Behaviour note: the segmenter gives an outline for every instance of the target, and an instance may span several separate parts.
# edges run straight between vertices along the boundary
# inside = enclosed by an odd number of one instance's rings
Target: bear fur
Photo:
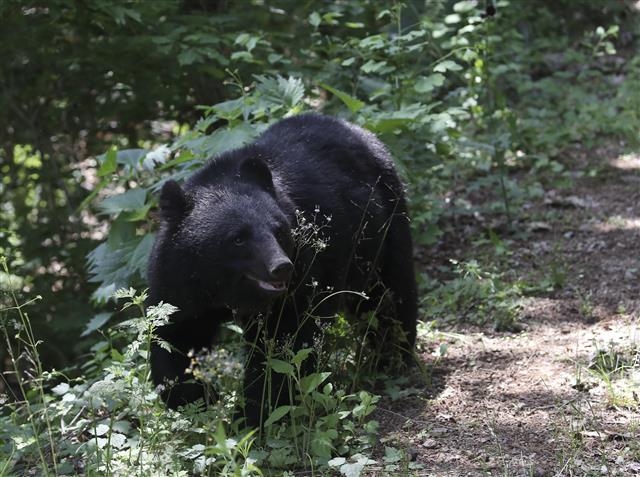
[[[190,363],[188,352],[212,346],[222,323],[241,317],[248,349],[244,380],[245,414],[249,425],[263,422],[265,401],[274,406],[289,394],[280,387],[278,395],[264,396],[266,341],[288,339],[294,350],[312,346],[319,329],[315,317],[332,317],[341,310],[352,316],[376,309],[384,295],[390,303],[372,335],[384,357],[400,350],[406,362],[410,362],[416,335],[417,299],[409,222],[403,186],[385,147],[373,134],[345,121],[316,114],[305,114],[285,119],[268,128],[255,142],[212,159],[186,181],[183,187],[169,179],[163,186],[159,201],[161,224],[150,258],[148,270],[149,304],[170,303],[179,308],[169,324],[157,330],[160,338],[171,345],[172,353],[154,343],[151,352],[152,375],[156,384],[174,383],[164,389],[163,398],[172,409],[204,397],[204,388],[184,374]],[[332,293],[344,290],[364,292],[370,297],[366,300],[353,294]],[[403,332],[399,334],[384,333],[393,326],[396,321]]]

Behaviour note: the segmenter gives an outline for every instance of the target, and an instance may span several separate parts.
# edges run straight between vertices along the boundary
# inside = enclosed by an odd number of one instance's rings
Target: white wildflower
[[[171,154],[171,150],[165,145],[162,145],[154,150],[147,153],[142,162],[143,168],[147,170],[153,170],[156,165],[165,163]]]

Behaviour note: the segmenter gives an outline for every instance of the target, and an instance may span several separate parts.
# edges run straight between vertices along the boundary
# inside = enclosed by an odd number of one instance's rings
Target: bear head
[[[205,299],[210,307],[224,306],[236,309],[250,309],[262,307],[272,299],[285,292],[293,271],[292,256],[294,247],[291,231],[291,217],[281,206],[268,165],[263,160],[250,158],[243,161],[231,171],[221,168],[218,174],[209,174],[206,179],[193,181],[184,190],[177,182],[170,180],[163,185],[159,203],[165,239],[157,259],[172,261],[171,269],[183,275],[174,277],[174,281],[179,280],[182,286],[206,294]]]

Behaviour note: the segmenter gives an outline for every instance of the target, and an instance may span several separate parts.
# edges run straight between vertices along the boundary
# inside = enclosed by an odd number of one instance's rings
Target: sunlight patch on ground
[[[590,224],[590,228],[595,231],[603,233],[619,230],[640,230],[640,217],[624,217],[617,215],[609,217],[605,222],[598,222]]]
[[[634,154],[625,154],[620,156],[616,158],[611,161],[611,165],[619,169],[626,170],[640,170],[640,154]]]

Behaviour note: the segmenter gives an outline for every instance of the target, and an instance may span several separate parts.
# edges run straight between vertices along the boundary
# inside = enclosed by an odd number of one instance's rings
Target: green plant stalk
[[[37,348],[38,343],[36,342],[30,322],[26,314],[22,313],[22,307],[42,298],[39,296],[21,305],[18,301],[17,297],[13,289],[9,289],[14,306],[1,311],[7,311],[13,309],[17,311],[27,336],[27,340],[22,339],[18,333],[17,339],[26,345],[32,354],[34,364],[36,365],[37,382],[37,390],[43,407],[44,419],[47,431],[54,474],[58,476],[56,452],[53,440],[53,434],[42,382],[43,371]],[[28,415],[28,419],[31,425],[34,434],[34,438],[38,449],[38,453],[43,466],[43,471],[46,476],[50,475],[46,459],[41,446],[38,428],[35,421],[34,416],[29,400],[25,398],[25,403]],[[8,352],[17,377],[17,381],[22,395],[26,397],[26,390],[23,383],[15,355],[6,329],[3,324],[3,331],[7,345]],[[3,256],[1,262],[5,273],[9,276],[9,270],[6,262],[6,258]]]
[[[144,382],[141,384],[146,384],[149,379],[151,366],[150,363],[150,357],[151,343],[153,335],[153,325],[148,318],[146,311],[144,307],[143,295],[138,296],[133,298],[133,302],[138,308],[142,318],[148,322],[148,326],[145,338],[146,340],[146,351],[144,372],[143,376]],[[144,445],[146,444],[145,423],[145,418],[142,412],[138,417],[140,422],[139,429],[140,438],[139,439],[138,459],[140,466],[139,475],[143,476],[143,455]],[[139,389],[144,389],[144,386],[139,386]]]

